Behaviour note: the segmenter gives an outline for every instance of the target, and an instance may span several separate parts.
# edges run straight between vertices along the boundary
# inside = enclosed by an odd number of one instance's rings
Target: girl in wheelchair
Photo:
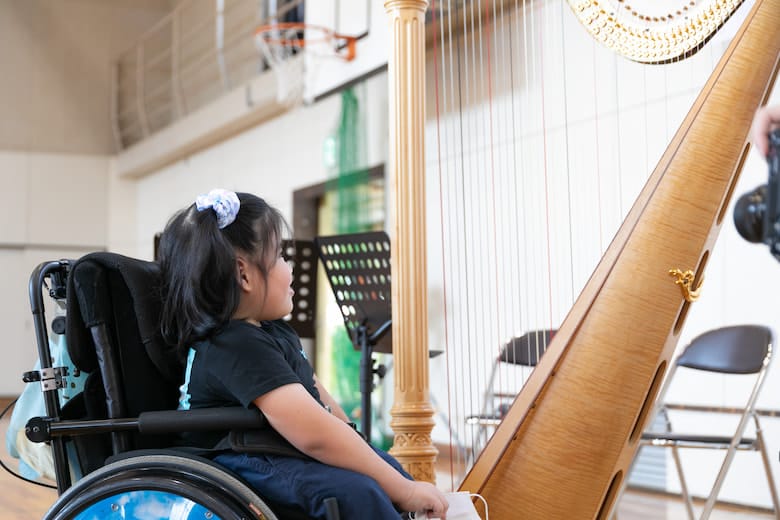
[[[240,405],[260,409],[274,430],[259,436],[275,436],[275,449],[254,450],[228,432],[189,434],[188,443],[204,448],[222,450],[213,460],[239,474],[263,496],[279,504],[302,508],[312,517],[325,518],[323,498],[336,497],[341,518],[399,519],[399,511],[424,511],[435,517],[445,518],[447,503],[443,494],[430,483],[414,481],[390,455],[369,445],[348,423],[348,417],[316,377],[294,331],[281,319],[292,310],[291,269],[281,254],[281,240],[288,227],[280,213],[256,195],[216,189],[197,198],[196,202],[176,213],[165,227],[160,243],[160,261],[164,290],[162,325],[166,339],[176,345],[186,364],[186,377],[181,389],[180,409],[190,409]]]

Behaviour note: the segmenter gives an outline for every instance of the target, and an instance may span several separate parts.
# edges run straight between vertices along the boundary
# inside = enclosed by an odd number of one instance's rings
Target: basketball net
[[[288,105],[301,97],[306,104],[313,102],[313,95],[310,88],[307,93],[306,85],[314,86],[319,66],[326,60],[352,61],[356,52],[356,38],[337,33],[325,27],[302,23],[276,23],[259,27],[255,33],[255,43],[265,62],[275,75],[277,82],[277,102]]]

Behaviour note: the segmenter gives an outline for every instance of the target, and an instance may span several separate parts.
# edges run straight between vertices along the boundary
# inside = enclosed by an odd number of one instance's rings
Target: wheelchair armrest
[[[192,410],[171,410],[143,412],[136,418],[121,418],[90,420],[56,420],[49,417],[34,417],[28,420],[25,429],[26,436],[33,442],[49,442],[52,438],[70,435],[86,435],[109,432],[135,430],[143,434],[165,434],[198,431],[212,431],[236,429],[263,429],[269,424],[260,410],[237,407],[224,407]]]
[[[138,432],[145,434],[152,434],[203,431],[210,431],[228,429],[257,429],[266,427],[268,423],[263,414],[258,409],[248,409],[241,407],[224,407],[222,408],[209,408],[189,410],[173,410],[142,412],[138,418]]]

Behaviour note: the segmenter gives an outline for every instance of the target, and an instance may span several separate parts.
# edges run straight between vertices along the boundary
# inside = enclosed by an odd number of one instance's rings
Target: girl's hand
[[[433,485],[427,482],[409,481],[409,489],[406,498],[397,504],[401,509],[411,512],[425,512],[430,518],[437,518],[446,519],[446,512],[448,508],[448,504],[444,494]]]

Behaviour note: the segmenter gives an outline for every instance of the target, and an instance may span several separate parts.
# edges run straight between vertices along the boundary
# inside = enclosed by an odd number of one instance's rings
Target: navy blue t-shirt
[[[277,388],[288,384],[299,383],[322,405],[318,391],[314,383],[314,372],[302,348],[297,334],[283,321],[263,322],[260,327],[241,320],[232,320],[209,340],[196,343],[190,350],[185,375],[185,381],[181,388],[179,409],[191,409],[230,406],[240,406],[251,408],[255,399]],[[194,433],[186,435],[188,441],[200,447],[211,448],[227,435],[228,431]]]

